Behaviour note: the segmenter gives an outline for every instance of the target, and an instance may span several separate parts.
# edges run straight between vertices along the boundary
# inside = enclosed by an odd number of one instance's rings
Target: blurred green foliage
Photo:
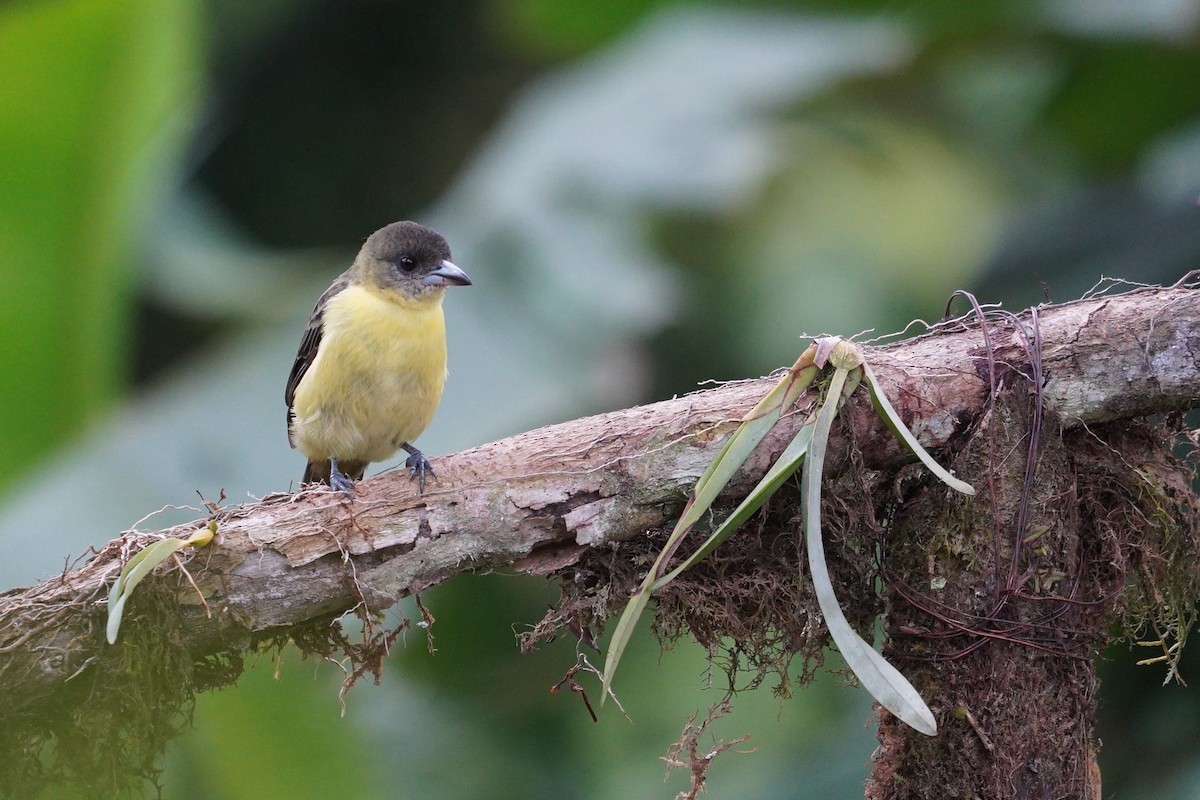
[[[550,60],[567,56],[577,56],[592,50],[626,30],[649,11],[667,4],[664,0],[616,0],[600,3],[583,0],[497,0],[493,5],[492,13],[498,30],[512,46],[533,56]]]
[[[1086,168],[1101,175],[1116,174],[1133,169],[1155,138],[1194,119],[1200,107],[1200,51],[1195,47],[1170,47],[1160,43],[1118,41],[1074,49],[1073,68],[1047,115],[1049,125],[1064,136],[1071,149],[1086,161]]]
[[[15,464],[29,464],[92,420],[122,394],[130,367],[128,334],[134,305],[131,257],[149,205],[166,194],[199,99],[202,28],[196,3],[161,3],[154,0],[72,0],[68,2],[12,2],[0,7],[0,161],[0,284],[9,300],[0,318],[0,372],[4,379],[4,407],[0,417],[0,446]],[[11,468],[0,477],[0,488],[16,474]]]
[[[197,337],[233,343],[225,356],[253,350],[257,329],[278,325],[292,288],[341,271],[287,249],[336,244],[349,252],[379,224],[420,213],[454,185],[457,222],[478,294],[449,309],[451,329],[503,324],[510,361],[453,349],[449,391],[515,400],[452,424],[467,443],[567,414],[690,391],[700,379],[745,377],[792,363],[806,333],[892,332],[914,318],[936,319],[946,296],[960,286],[1015,307],[1076,296],[1104,274],[1167,283],[1200,264],[1200,221],[1191,205],[1200,193],[1200,7],[1190,0],[1146,2],[1132,18],[1115,4],[844,0],[711,4],[626,0],[616,3],[456,0],[438,3],[26,0],[0,5],[0,271],[10,302],[0,318],[0,450],[13,459],[1,480],[32,479],[34,458],[76,435],[123,394],[171,392],[185,366],[200,373],[187,388],[223,387],[178,431],[217,435],[244,413],[219,360],[192,362]],[[685,643],[661,658],[643,640],[622,666],[631,726],[610,710],[593,726],[575,695],[546,691],[575,660],[571,641],[517,657],[511,629],[536,622],[556,593],[531,578],[465,577],[427,594],[439,653],[431,657],[417,631],[393,657],[382,687],[354,689],[340,718],[337,667],[284,659],[277,683],[267,656],[234,689],[198,698],[194,731],[174,748],[166,778],[168,797],[621,797],[670,796],[683,778],[660,788],[658,759],[691,713],[718,698],[706,685],[706,655]],[[712,52],[679,70],[776,58],[771,36],[819,23],[881,25],[896,32],[895,53],[858,53],[865,65],[847,69],[819,47],[836,29],[811,26],[811,63],[773,95],[750,84],[734,95],[741,104],[654,129],[628,150],[627,100],[669,63],[644,60],[647,36],[696,29],[686,11],[721,16],[717,27],[767,19],[761,52]],[[741,697],[718,735],[752,734],[755,753],[722,755],[710,773],[714,796],[843,797],[859,796],[871,745],[862,696],[824,680],[784,704],[762,691]],[[1120,648],[1104,689],[1101,762],[1107,787],[1127,798],[1196,796],[1196,693],[1154,686],[1160,676],[1125,668],[1137,657]],[[602,93],[612,76],[631,76],[586,125],[600,129],[594,139],[571,127],[504,126],[511,117],[575,113],[570,94]],[[269,450],[286,459],[280,401],[272,396],[279,427],[240,437],[244,451],[190,457],[221,472]],[[195,273],[224,253],[223,282],[256,281],[250,310],[196,289]],[[190,224],[221,244],[205,261],[181,258],[177,247]],[[198,197],[221,209],[250,243],[239,243],[193,211]],[[540,260],[529,230],[545,238],[581,236],[570,256]],[[501,189],[478,208],[479,176],[458,184],[463,169],[489,165]],[[249,265],[254,246],[275,248],[264,262],[281,291],[267,293]],[[159,506],[191,499],[162,495],[123,511],[124,525]],[[502,217],[532,197],[560,216]],[[305,295],[281,337],[292,343],[315,292]],[[681,80],[652,103],[666,106],[697,88]],[[654,296],[603,312],[630,286]],[[565,160],[577,138],[594,159]],[[288,365],[263,380],[278,395]],[[55,562],[64,546],[50,532],[43,539]],[[136,404],[126,432],[152,415]],[[470,220],[500,233],[474,239]]]

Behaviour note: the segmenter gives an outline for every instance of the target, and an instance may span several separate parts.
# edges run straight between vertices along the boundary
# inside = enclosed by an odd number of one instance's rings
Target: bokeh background
[[[443,232],[476,284],[447,298],[452,370],[443,407],[419,444],[433,456],[552,422],[690,391],[701,381],[758,375],[792,362],[811,333],[895,332],[913,319],[935,320],[956,287],[1012,308],[1077,297],[1103,277],[1171,283],[1200,262],[1200,0],[995,0],[700,2],[557,0],[259,0],[12,0],[0,6],[0,351],[0,589],[30,584],[128,527],[151,529],[198,516],[199,497],[241,502],[295,485],[303,463],[286,445],[282,388],[312,302],[372,230],[398,218],[418,218]],[[235,688],[198,697],[192,730],[169,748],[163,780],[168,798],[671,798],[687,781],[659,761],[689,716],[719,699],[701,650],[683,641],[662,655],[647,630],[633,641],[617,684],[632,724],[608,706],[594,725],[576,696],[547,691],[575,660],[571,641],[520,657],[514,641],[557,596],[549,582],[499,574],[461,577],[423,597],[437,618],[433,656],[422,632],[408,634],[379,687],[356,687],[341,714],[338,665],[264,655]],[[741,695],[715,734],[751,737],[709,772],[712,797],[860,798],[874,743],[867,696],[831,676],[781,702],[766,689]],[[1200,693],[1162,682],[1160,668],[1132,666],[1145,653],[1124,645],[1107,654],[1100,729],[1105,791],[1126,799],[1200,796]],[[1183,676],[1200,675],[1190,655]]]

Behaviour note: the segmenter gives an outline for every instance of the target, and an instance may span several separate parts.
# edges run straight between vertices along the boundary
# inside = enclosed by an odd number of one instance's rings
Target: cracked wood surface
[[[322,487],[218,512],[218,538],[187,565],[205,597],[211,618],[195,589],[180,580],[186,642],[195,656],[244,649],[257,632],[293,625],[352,608],[361,601],[379,609],[460,573],[509,566],[535,575],[572,565],[588,548],[611,546],[674,520],[689,489],[737,423],[775,381],[765,378],[735,382],[670,400],[561,423],[436,459],[437,478],[420,498],[402,470],[363,481],[352,504]],[[1040,307],[1036,313],[1047,404],[1070,426],[1200,406],[1200,289],[1177,286]],[[83,668],[102,641],[104,598],[126,555],[155,536],[184,536],[203,522],[146,534],[128,534],[110,543],[81,568],[28,589],[15,589],[0,595],[0,704],[28,705]],[[984,406],[990,378],[983,335],[976,320],[964,318],[907,341],[863,349],[889,398],[926,447],[941,448],[964,434]],[[908,460],[859,392],[843,418],[854,425],[866,468],[891,468]],[[998,380],[1011,382],[1030,371],[1020,332],[1032,337],[1034,318],[1027,312],[1007,321],[992,319],[988,325]],[[730,497],[746,491],[759,478],[802,421],[811,396],[770,433],[726,491]]]

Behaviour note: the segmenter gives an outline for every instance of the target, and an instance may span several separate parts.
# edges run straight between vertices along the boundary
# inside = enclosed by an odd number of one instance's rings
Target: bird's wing
[[[294,448],[296,443],[292,440],[291,425],[294,394],[302,378],[316,357],[323,332],[324,313],[329,300],[346,288],[350,282],[349,273],[344,273],[336,279],[317,301],[303,336],[285,388],[285,400],[287,407],[287,423],[289,442]]]

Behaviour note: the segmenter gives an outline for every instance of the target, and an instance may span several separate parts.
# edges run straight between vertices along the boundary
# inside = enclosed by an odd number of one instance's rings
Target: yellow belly
[[[391,457],[404,442],[412,442],[428,425],[440,401],[446,375],[446,343],[441,297],[425,302],[395,303],[355,284],[331,298],[324,312],[324,329],[317,356],[294,391],[292,431],[295,445],[311,461],[333,459],[373,462]]]

